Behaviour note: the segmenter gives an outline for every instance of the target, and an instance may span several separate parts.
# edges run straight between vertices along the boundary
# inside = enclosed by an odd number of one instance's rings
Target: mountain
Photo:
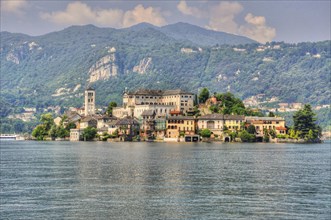
[[[209,30],[193,25],[185,23],[180,22],[175,24],[168,25],[160,28],[162,32],[171,37],[178,40],[188,40],[198,45],[205,46],[223,45],[224,44],[231,45],[246,44],[253,43],[257,43],[257,42],[246,37],[220,32]]]
[[[330,41],[311,43],[288,44],[275,42],[264,45],[255,43],[235,45],[223,44],[208,46],[203,46],[194,40],[206,35],[206,42],[212,34],[220,43],[223,38],[221,33],[216,33],[193,26],[180,23],[159,28],[148,24],[141,24],[125,29],[99,28],[92,25],[70,27],[63,30],[36,37],[6,32],[1,32],[1,46],[0,50],[1,72],[1,103],[9,103],[17,108],[25,106],[44,107],[54,105],[81,107],[83,100],[83,91],[89,84],[96,88],[98,105],[106,105],[111,101],[121,102],[121,94],[125,88],[132,90],[140,88],[169,89],[179,88],[197,93],[199,88],[207,87],[213,92],[221,92],[230,91],[241,98],[245,98],[262,93],[269,98],[275,96],[282,102],[301,102],[314,104],[329,104],[330,96]],[[179,37],[185,33],[197,33],[190,37]],[[8,109],[4,112],[0,112],[4,118],[9,113]],[[186,27],[187,32],[178,31]]]
[[[230,34],[223,32],[219,32],[205,29],[198,26],[186,23],[180,22],[179,23],[167,25],[162,27],[158,27],[148,23],[141,23],[128,28],[129,30],[138,31],[149,29],[157,30],[163,33],[169,37],[176,39],[176,40],[189,41],[197,45],[204,46],[225,45],[236,45],[243,44],[258,43],[253,40],[246,37]]]

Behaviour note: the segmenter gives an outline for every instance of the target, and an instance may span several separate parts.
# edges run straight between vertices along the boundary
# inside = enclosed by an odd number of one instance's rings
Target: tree
[[[75,129],[76,128],[76,124],[72,122],[71,122],[67,124],[65,128],[70,132],[70,129]]]
[[[57,137],[56,136],[56,129],[53,117],[51,113],[45,113],[47,114],[42,114],[40,120],[43,123],[34,128],[32,135],[33,136],[37,138],[37,140],[44,140],[46,136],[50,136],[53,138]]]
[[[116,107],[117,107],[117,103],[115,102],[110,102],[108,106],[106,111],[107,115],[112,115],[113,108]]]
[[[50,128],[48,135],[49,133],[49,135],[52,139],[53,141],[57,136],[57,128],[55,124],[53,126],[52,124],[51,130]]]
[[[250,134],[255,134],[256,132],[255,126],[253,125],[249,125],[247,129],[247,132]]]
[[[276,131],[274,129],[270,129],[272,130],[269,130],[269,133],[272,138],[275,138],[276,136]]]
[[[45,113],[47,114],[42,114],[40,120],[43,124],[45,127],[46,131],[49,131],[51,128],[53,124],[54,126],[54,121],[53,117],[51,113]]]
[[[96,136],[97,132],[96,128],[88,126],[89,127],[86,127],[83,131],[82,135],[85,141],[89,141],[94,139]]]
[[[303,109],[302,109],[298,111],[293,115],[294,129],[295,130],[300,132],[298,136],[301,138],[304,138],[308,140],[312,140],[320,137],[321,133],[321,128],[317,125],[315,124],[316,120],[316,115],[312,110],[311,106],[309,104],[305,104]]]
[[[265,142],[269,142],[270,137],[269,139],[269,133],[268,129],[264,128],[263,133],[264,133],[263,140]]]
[[[211,134],[211,131],[208,129],[203,129],[202,131],[201,129],[200,135],[205,138],[210,138]]]
[[[245,130],[244,130],[240,132],[239,135],[239,136],[243,142],[254,142],[256,138],[254,134],[251,134],[249,133]]]
[[[44,140],[44,137],[48,135],[48,132],[46,130],[44,125],[42,124],[39,125],[33,130],[32,135],[34,137],[38,140]]]
[[[70,132],[65,128],[63,126],[59,126],[57,129],[57,136],[60,138],[64,138],[70,136]]]
[[[209,91],[207,88],[203,88],[199,94],[198,99],[199,99],[199,103],[205,103],[209,97],[210,96]]]
[[[268,115],[268,117],[275,117],[275,114],[274,113],[270,111]]]

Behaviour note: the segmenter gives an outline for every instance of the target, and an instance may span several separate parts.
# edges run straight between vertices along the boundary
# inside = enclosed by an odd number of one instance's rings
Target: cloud
[[[262,16],[254,16],[253,14],[249,13],[245,16],[245,20],[247,24],[240,26],[238,32],[241,34],[251,38],[259,42],[260,42],[264,43],[272,40],[276,35],[276,29],[271,27],[266,26],[266,21],[264,17]]]
[[[208,14],[209,18],[209,22],[207,26],[206,27],[213,30],[220,31],[220,30],[225,32],[232,33],[236,33],[238,29],[238,25],[234,20],[235,16],[240,13],[243,9],[242,5],[236,2],[221,2],[220,4],[215,7],[213,7],[210,9]]]
[[[191,16],[199,18],[204,18],[208,20],[208,25],[207,23],[206,28],[217,31],[221,31],[229,33],[243,35],[262,43],[272,40],[276,35],[276,29],[271,27],[267,26],[265,17],[261,16],[254,16],[253,14],[249,13],[245,16],[245,20],[240,24],[237,23],[236,19],[238,15],[242,12],[244,8],[240,3],[236,2],[228,2],[222,1],[217,5],[212,7],[206,8],[201,8],[191,7],[187,5],[186,1],[180,1],[177,7],[182,14]]]
[[[123,15],[123,10],[103,9],[98,9],[94,10],[90,8],[87,4],[79,2],[72,2],[74,3],[69,3],[64,11],[60,11],[48,13],[41,13],[41,18],[52,22],[57,24],[68,25],[66,24],[77,25],[90,24],[109,25],[115,27],[120,27],[119,23],[121,22]]]
[[[189,15],[194,16],[200,18],[198,17],[203,17],[203,11],[198,8],[194,7],[189,7],[186,2],[187,1],[180,1],[178,5],[177,4],[177,9],[182,13],[185,15]]]
[[[166,24],[167,23],[160,10],[155,8],[151,7],[144,8],[141,4],[138,4],[134,9],[130,11],[130,10],[125,12],[123,20],[123,27],[127,27],[143,22],[147,22],[157,26],[161,26]]]
[[[5,1],[1,1],[1,11],[12,13],[18,14],[22,14],[23,13],[23,9],[27,6],[27,1],[25,0],[7,0]]]
[[[41,18],[52,22],[57,24],[66,25],[77,25],[92,24],[104,26],[108,26],[118,28],[127,27],[139,23],[143,22],[147,22],[156,25],[163,25],[167,23],[163,16],[160,10],[152,7],[145,8],[141,5],[137,5],[133,10],[124,11],[120,9],[94,9],[84,3],[77,1],[78,2],[69,3],[64,11],[60,11],[48,13],[40,13]]]

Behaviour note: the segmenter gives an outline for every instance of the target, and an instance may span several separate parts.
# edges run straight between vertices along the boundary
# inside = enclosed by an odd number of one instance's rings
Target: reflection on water
[[[222,144],[218,143],[208,144],[196,144],[128,143],[11,142],[1,142],[1,199],[0,216],[4,219],[51,219],[55,218],[92,219],[107,219],[111,218],[122,219],[185,219],[200,218],[213,219],[218,218],[235,219],[241,218],[268,219],[309,219],[313,218],[326,219],[330,218],[331,202],[331,150],[330,143],[310,145],[272,144]]]

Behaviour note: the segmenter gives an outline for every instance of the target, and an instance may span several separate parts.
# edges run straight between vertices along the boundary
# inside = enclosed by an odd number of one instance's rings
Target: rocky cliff
[[[144,74],[146,73],[148,69],[150,69],[152,62],[152,58],[150,57],[146,57],[148,58],[145,58],[141,60],[140,60],[139,64],[133,67],[133,72],[139,73],[140,74]]]
[[[115,48],[111,48],[109,51],[109,54],[105,56],[100,59],[89,69],[88,73],[90,77],[89,80],[90,83],[100,80],[106,80],[110,78],[111,77],[116,77],[118,73],[118,67],[115,62],[116,60],[115,52],[116,52]]]

